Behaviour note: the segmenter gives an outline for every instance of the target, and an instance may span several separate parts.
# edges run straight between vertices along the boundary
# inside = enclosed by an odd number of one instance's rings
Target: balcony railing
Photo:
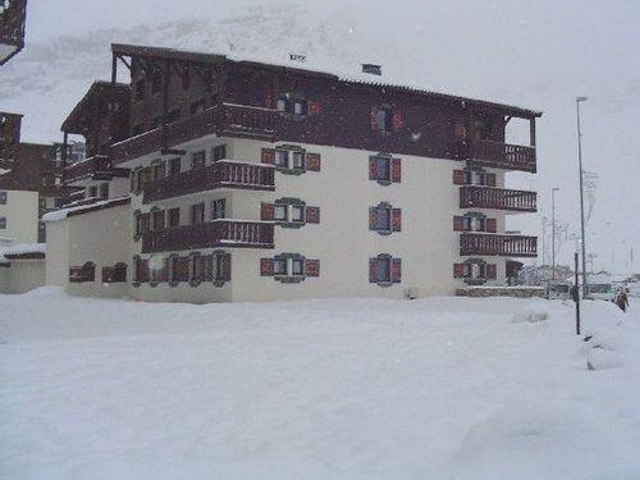
[[[192,170],[146,183],[143,187],[143,202],[147,203],[169,198],[173,198],[189,194],[206,191],[218,188],[227,188],[271,191],[275,190],[274,177],[274,169],[270,166],[221,160],[207,167]]]
[[[528,191],[504,189],[480,186],[464,186],[460,188],[460,208],[478,208],[502,210],[522,212],[537,212],[537,196],[536,192]]]
[[[184,226],[147,232],[142,237],[142,252],[146,253],[187,250],[202,248],[218,248],[222,247],[249,248],[262,248],[269,249],[274,248],[274,224],[264,222],[229,220],[216,220],[210,223]]]
[[[5,0],[0,3],[0,66],[21,50],[24,46],[26,11],[27,0]]]
[[[503,235],[470,233],[460,234],[460,255],[465,256],[477,255],[482,256],[530,257],[537,257],[537,237],[514,235]]]
[[[471,142],[468,148],[468,158],[484,166],[531,172],[536,172],[536,148],[527,146],[513,145],[494,141],[484,140],[476,140]]]
[[[262,140],[273,141],[276,121],[276,110],[230,104],[220,104],[196,115],[172,123],[167,126],[167,146],[172,147],[196,138],[215,133],[220,136],[233,135]],[[115,144],[111,148],[111,155],[114,165],[147,154],[161,150],[162,146],[162,128],[157,128]]]
[[[80,181],[93,179],[98,180],[110,180],[114,177],[127,177],[129,172],[127,169],[113,168],[110,160],[107,156],[101,155],[96,155],[65,167],[64,172],[64,180],[67,185]]]

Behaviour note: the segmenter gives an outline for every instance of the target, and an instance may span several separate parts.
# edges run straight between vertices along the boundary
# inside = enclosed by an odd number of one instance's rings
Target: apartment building
[[[112,82],[96,82],[62,125],[66,145],[70,135],[84,135],[89,158],[64,170],[67,185],[84,188],[87,203],[48,215],[49,250],[61,253],[47,256],[48,280],[81,295],[113,295],[115,291],[146,301],[220,302],[358,296],[400,298],[452,293],[464,285],[504,285],[508,259],[537,256],[537,237],[505,234],[506,215],[536,211],[536,192],[505,189],[505,175],[511,171],[536,172],[535,128],[538,111],[385,83],[378,65],[363,65],[360,74],[347,77],[306,67],[298,55],[280,64],[268,64],[219,55],[113,44]],[[526,125],[528,145],[507,144],[508,124],[519,121]],[[129,71],[130,83],[116,83],[121,65]]]

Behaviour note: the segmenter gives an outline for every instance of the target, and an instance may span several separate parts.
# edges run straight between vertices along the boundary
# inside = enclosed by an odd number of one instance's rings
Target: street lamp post
[[[577,126],[578,151],[579,171],[580,201],[581,225],[581,238],[582,262],[583,284],[583,297],[588,296],[588,286],[586,264],[586,253],[585,230],[584,201],[583,171],[582,160],[582,154],[581,139],[582,135],[581,131],[580,114],[580,103],[587,100],[587,97],[576,97]]]
[[[553,187],[552,190],[552,281],[555,282],[556,278],[555,245],[556,247],[555,232],[556,223],[555,218],[555,193],[560,189],[557,187]]]

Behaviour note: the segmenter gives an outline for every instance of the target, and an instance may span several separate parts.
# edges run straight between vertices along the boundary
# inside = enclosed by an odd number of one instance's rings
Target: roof
[[[58,221],[66,219],[70,217],[107,209],[115,207],[129,204],[132,199],[128,196],[120,197],[97,201],[93,203],[70,207],[57,210],[43,215],[42,220],[44,223]]]
[[[197,52],[161,47],[155,47],[125,44],[112,44],[113,54],[125,56],[138,56],[162,59],[218,64],[226,61],[269,68],[300,72],[306,74],[327,77],[344,84],[370,86],[376,88],[399,91],[491,108],[499,109],[510,115],[528,118],[541,116],[543,112],[531,109],[519,107],[498,102],[489,101],[435,91],[401,80],[387,80],[383,77],[376,75],[353,71],[348,72],[343,69],[326,65],[301,62],[279,58],[270,58],[268,62],[262,59],[245,56]]]
[[[95,81],[90,87],[88,91],[63,122],[61,129],[63,132],[81,134],[84,126],[83,119],[86,109],[90,104],[93,99],[99,96],[116,92],[128,92],[130,89],[129,85],[121,83],[113,83],[106,81]]]
[[[10,260],[39,259],[44,259],[46,254],[46,243],[27,243],[25,244],[19,244],[7,247],[0,247],[0,264]]]

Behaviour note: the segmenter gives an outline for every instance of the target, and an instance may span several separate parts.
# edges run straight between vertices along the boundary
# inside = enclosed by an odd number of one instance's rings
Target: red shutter
[[[144,213],[140,215],[141,229],[141,233],[149,232],[150,228],[150,214],[148,213]]]
[[[497,277],[497,268],[496,264],[486,264],[486,278],[489,279],[496,279]]]
[[[261,154],[261,162],[264,164],[268,164],[272,165],[275,164],[275,149],[263,148]]]
[[[370,112],[370,126],[372,130],[377,131],[378,129],[377,116],[378,118],[378,109],[376,108],[372,108]]]
[[[307,259],[305,262],[305,275],[309,277],[319,277],[320,275],[320,260],[311,260]]]
[[[273,276],[274,274],[274,260],[270,258],[262,258],[260,261],[260,275],[263,276]]]
[[[274,218],[274,206],[273,204],[265,203],[261,203],[261,220],[267,220],[265,221],[273,220]]]
[[[464,231],[465,229],[465,218],[461,216],[454,216],[453,219],[453,230],[456,231]]]
[[[374,207],[370,207],[369,210],[369,228],[370,230],[374,230],[376,229],[377,219],[377,209]]]
[[[369,282],[372,283],[377,283],[377,265],[378,259],[376,258],[370,258],[369,263]]]
[[[393,258],[392,260],[391,271],[391,279],[393,283],[401,283],[402,275],[402,263],[400,258]]]
[[[467,133],[467,131],[465,125],[461,123],[456,123],[455,128],[455,136],[460,139],[466,139]]]
[[[317,153],[307,153],[306,158],[306,170],[311,171],[321,171],[321,155]]]
[[[397,131],[401,130],[404,126],[404,119],[402,113],[399,111],[394,111],[392,120],[393,126],[394,131]]]
[[[307,109],[309,114],[317,114],[321,112],[322,108],[322,106],[320,102],[314,101],[308,101],[307,104]]]
[[[489,218],[485,220],[486,231],[490,233],[496,233],[497,231],[497,223],[496,219],[493,219]]]
[[[308,223],[312,223],[316,224],[320,223],[320,207],[316,207],[308,206],[305,209],[305,214],[306,222]]]
[[[393,158],[392,160],[391,173],[391,179],[393,183],[400,183],[401,181],[401,167],[402,163],[400,158]]]
[[[465,170],[454,170],[453,173],[453,183],[457,185],[462,185],[466,184],[466,175],[464,171]]]
[[[453,265],[453,274],[454,278],[462,278],[466,276],[466,265],[462,263],[457,263]]]
[[[486,181],[486,185],[491,187],[495,187],[496,185],[496,174],[492,173],[486,173],[485,175]]]
[[[392,231],[396,232],[400,232],[402,228],[402,216],[401,209],[399,208],[393,208],[392,211]]]
[[[219,263],[221,270],[219,273],[219,279],[223,281],[231,281],[231,253],[225,253],[220,255],[220,263]]]
[[[273,97],[271,93],[267,93],[265,100],[265,104],[266,108],[273,108]]]
[[[375,157],[370,157],[369,162],[369,179],[372,180],[377,180],[378,178],[378,167],[377,162]]]

